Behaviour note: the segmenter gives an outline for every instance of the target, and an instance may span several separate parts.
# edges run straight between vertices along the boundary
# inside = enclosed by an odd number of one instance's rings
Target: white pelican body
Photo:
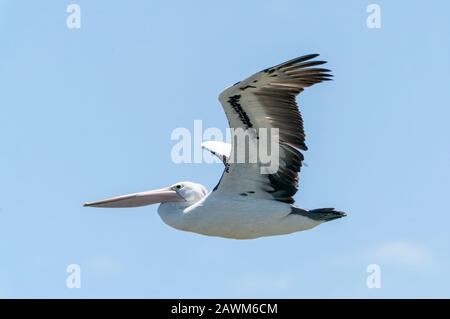
[[[217,198],[211,193],[196,203],[189,206],[183,203],[164,203],[159,206],[158,212],[163,221],[170,226],[180,230],[189,231],[205,235],[239,239],[249,239],[266,236],[286,234],[298,231],[309,229],[323,222],[314,220],[300,215],[291,214],[292,209],[291,205],[266,199],[247,200],[241,196],[226,199],[222,198]]]
[[[277,129],[278,145],[279,153],[277,171],[263,172],[266,162],[260,158],[259,153],[255,162],[249,161],[240,162],[236,160],[239,150],[238,143],[233,139],[231,144],[214,141],[203,142],[202,146],[221,159],[226,167],[218,185],[209,194],[202,185],[191,182],[181,182],[166,188],[127,195],[85,204],[94,207],[134,207],[160,203],[158,213],[165,223],[177,229],[212,236],[239,239],[251,239],[260,237],[285,234],[310,229],[324,222],[343,217],[345,213],[329,208],[307,210],[295,206],[293,197],[298,190],[298,174],[302,166],[303,156],[300,150],[307,151],[303,123],[295,98],[304,88],[329,79],[329,70],[315,67],[326,62],[320,61],[310,61],[318,55],[307,55],[261,71],[223,91],[219,98],[227,116],[231,128],[238,128],[248,135],[249,140],[244,149],[247,153],[253,150],[248,146],[260,143],[260,129]]]

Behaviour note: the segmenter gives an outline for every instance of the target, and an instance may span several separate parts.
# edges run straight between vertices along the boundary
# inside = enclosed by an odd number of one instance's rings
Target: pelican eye
[[[182,186],[178,184],[178,185],[175,186],[176,189],[181,189]]]

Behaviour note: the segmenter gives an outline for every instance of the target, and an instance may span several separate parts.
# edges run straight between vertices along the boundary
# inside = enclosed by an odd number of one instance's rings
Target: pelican
[[[144,206],[159,203],[158,212],[163,222],[176,229],[205,235],[236,239],[252,239],[260,237],[287,234],[310,229],[323,223],[346,216],[346,213],[333,208],[305,209],[294,205],[294,196],[298,189],[298,177],[304,157],[301,151],[307,151],[302,117],[296,102],[296,96],[307,87],[331,79],[330,70],[316,67],[327,62],[316,60],[317,54],[311,54],[296,58],[259,72],[227,88],[220,94],[219,99],[226,114],[230,128],[239,128],[250,136],[245,148],[259,140],[258,130],[262,128],[278,129],[278,169],[270,173],[262,173],[263,164],[259,157],[253,162],[248,161],[240,162],[233,160],[236,140],[232,139],[231,144],[217,141],[207,141],[202,143],[202,147],[221,159],[226,167],[218,183],[210,193],[201,184],[185,181],[160,189],[130,194],[99,201],[85,203],[84,206],[112,208]]]

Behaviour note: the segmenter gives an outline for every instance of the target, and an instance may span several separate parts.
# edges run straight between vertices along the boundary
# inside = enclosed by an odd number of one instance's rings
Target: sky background
[[[397,297],[450,297],[450,210],[449,206],[450,174],[450,41],[449,1],[345,1],[345,6],[335,1],[129,1],[0,1],[0,297],[118,298],[247,297],[299,298],[322,297],[392,298]],[[295,197],[298,205],[305,208],[332,207],[347,211],[349,216],[305,232],[246,241],[215,238],[177,231],[161,222],[155,206],[117,210],[82,208],[82,202],[170,185],[183,179],[199,182],[212,189],[222,174],[222,164],[173,164],[170,155],[175,142],[169,138],[176,127],[193,128],[194,120],[203,120],[203,126],[226,129],[227,121],[217,98],[222,89],[266,67],[308,53],[320,53],[336,79],[307,89],[299,99],[307,135],[306,168],[302,169],[300,190]],[[366,6],[374,2],[381,6],[382,29],[368,29]],[[81,6],[81,29],[68,29],[66,7],[72,2]],[[67,265],[78,264],[81,268],[81,289],[66,288]],[[381,268],[381,289],[367,289],[367,265],[378,264]]]

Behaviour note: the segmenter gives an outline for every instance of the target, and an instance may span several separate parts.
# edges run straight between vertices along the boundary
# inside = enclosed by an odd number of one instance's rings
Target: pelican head
[[[185,201],[189,203],[194,203],[198,201],[207,195],[207,191],[205,187],[203,185],[196,183],[185,181],[181,182],[179,182],[171,186],[170,185],[170,189],[176,192],[178,196],[182,198]]]
[[[93,207],[116,208],[136,207],[149,205],[159,203],[182,203],[186,205],[190,205],[197,202],[207,195],[207,190],[201,184],[184,181],[183,182],[179,182],[168,187],[159,189],[141,192],[120,196],[98,201],[85,203],[84,206]]]

